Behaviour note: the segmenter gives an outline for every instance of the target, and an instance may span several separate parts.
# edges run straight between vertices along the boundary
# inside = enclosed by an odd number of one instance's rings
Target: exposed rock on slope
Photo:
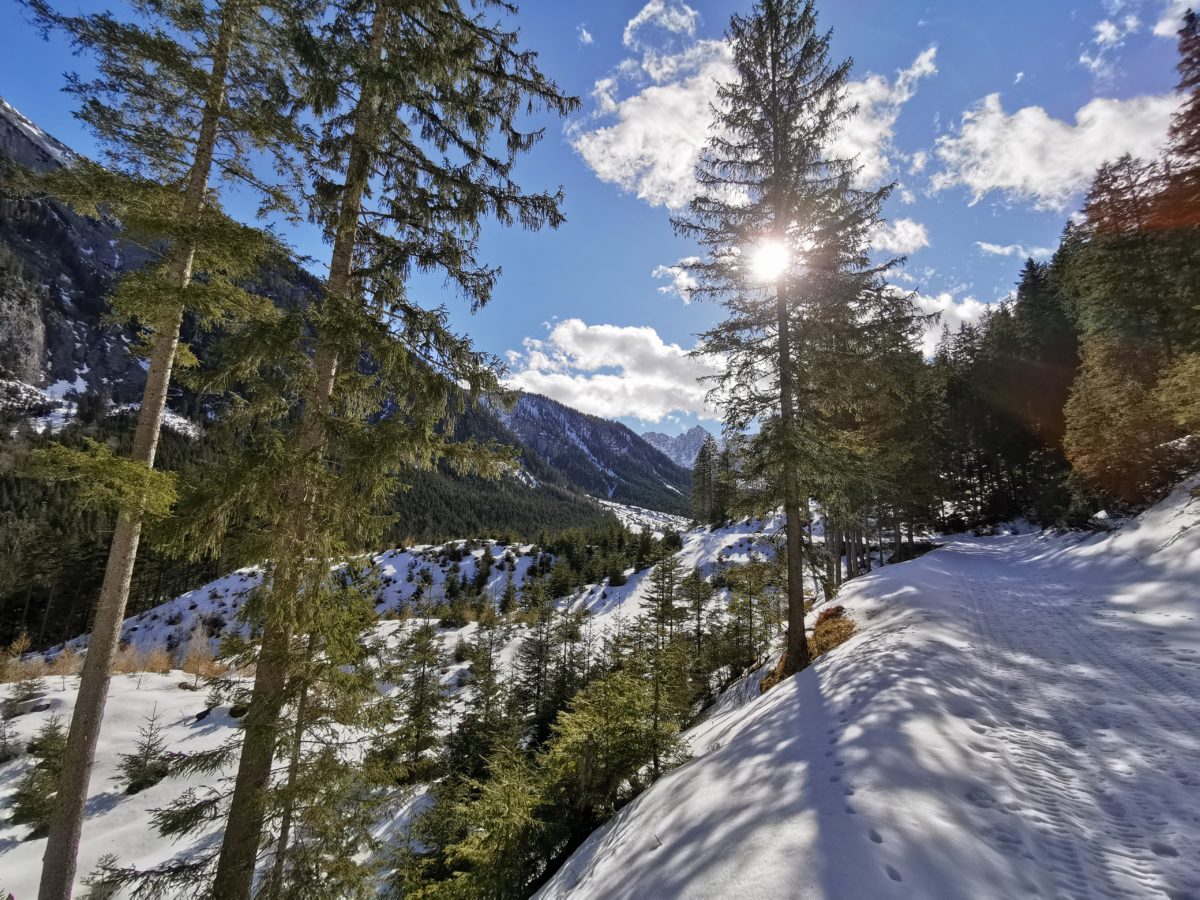
[[[679,435],[673,436],[653,431],[642,433],[641,438],[667,456],[678,465],[690,471],[694,464],[700,449],[706,439],[711,436],[710,432],[698,425]]]
[[[123,245],[113,224],[80,217],[60,203],[44,198],[6,198],[0,180],[0,377],[49,390],[58,399],[72,398],[86,391],[110,396],[116,402],[129,402],[140,394],[143,371],[137,360],[126,351],[133,334],[127,329],[101,320],[107,308],[104,298],[116,274],[145,262],[145,252]],[[42,173],[67,164],[74,155],[0,98],[0,162],[8,160]]]

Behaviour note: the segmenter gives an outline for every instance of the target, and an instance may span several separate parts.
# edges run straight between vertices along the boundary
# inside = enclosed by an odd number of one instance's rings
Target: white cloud
[[[1013,85],[1018,84],[1024,79],[1025,73],[1022,71],[1018,71],[1014,78]]]
[[[1195,0],[1167,0],[1161,14],[1154,27],[1153,32],[1156,36],[1175,39],[1178,31],[1182,27],[1184,14],[1187,10],[1195,5]]]
[[[735,79],[730,47],[722,40],[699,40],[676,54],[647,49],[640,60],[625,60],[614,73],[596,82],[593,92],[599,115],[616,117],[613,123],[588,129],[592,122],[577,123],[567,132],[572,145],[599,178],[635,195],[653,206],[682,209],[697,191],[693,168],[710,138],[716,83]],[[902,107],[914,94],[920,80],[936,72],[936,48],[930,47],[892,80],[873,74],[848,86],[848,101],[859,104],[859,111],[831,147],[832,155],[857,158],[862,184],[878,184],[894,170],[892,137]],[[617,100],[618,77],[651,82],[625,99]]]
[[[597,80],[594,84],[592,96],[601,112],[606,114],[616,112],[617,106],[615,95],[619,85],[615,78],[607,77]]]
[[[1125,42],[1125,38],[1139,30],[1141,24],[1136,15],[1128,14],[1119,20],[1109,19],[1102,20],[1093,26],[1094,36],[1092,42],[1094,48],[1083,49],[1078,61],[1093,73],[1100,80],[1112,80],[1117,72],[1111,57]]]
[[[915,306],[924,314],[939,313],[939,318],[925,330],[922,340],[922,350],[925,356],[932,357],[944,326],[948,327],[951,333],[956,333],[966,324],[977,324],[990,305],[968,295],[959,300],[952,292],[942,292],[937,294],[915,294],[913,298]]]
[[[909,171],[910,174],[917,174],[923,171],[927,164],[929,155],[927,151],[923,150],[919,150],[913,154],[910,160]]]
[[[523,352],[510,352],[509,359],[515,370],[508,380],[509,386],[545,395],[587,413],[607,417],[635,417],[646,422],[659,422],[672,413],[692,413],[708,419],[719,415],[704,399],[708,389],[699,379],[713,373],[712,362],[687,356],[688,351],[676,344],[664,342],[653,328],[646,326],[591,325],[573,317],[554,324],[545,340],[525,338]]]
[[[1174,95],[1136,97],[1126,100],[1095,98],[1076,112],[1074,124],[1053,118],[1040,106],[1025,107],[1009,115],[1003,110],[999,93],[993,93],[964,113],[958,133],[939,137],[934,151],[944,168],[933,175],[930,186],[936,191],[963,185],[972,195],[972,205],[993,189],[1013,198],[1031,200],[1036,208],[1062,211],[1074,197],[1087,187],[1096,169],[1104,162],[1126,153],[1145,158],[1154,157],[1163,145],[1170,118],[1179,101]]]
[[[589,131],[577,131],[571,138],[573,146],[597,177],[631,192],[654,207],[683,208],[695,193],[694,166],[710,135],[714,81],[730,81],[733,76],[730,51],[725,41],[701,41],[669,63],[656,56],[656,71],[665,71],[662,66],[670,65],[678,80],[652,85],[619,102],[615,100],[616,80],[602,79],[595,92],[601,112],[613,114],[618,118],[614,124]]]
[[[925,225],[908,218],[901,218],[891,222],[881,222],[872,235],[870,243],[872,248],[900,255],[908,255],[930,244]]]
[[[847,123],[830,148],[833,157],[855,158],[860,168],[858,180],[862,185],[873,185],[884,181],[894,167],[889,154],[895,151],[892,142],[896,123],[903,107],[915,94],[920,81],[937,73],[935,45],[921,53],[908,68],[898,71],[894,82],[878,74],[868,74],[863,80],[849,83],[847,87],[847,103],[858,105],[858,113]]]
[[[975,241],[976,245],[984,254],[1004,256],[1013,256],[1025,259],[1029,258],[1042,259],[1049,257],[1054,253],[1053,248],[1041,247],[1026,247],[1020,244],[1001,245],[984,241]]]
[[[594,43],[594,38],[584,24],[577,25],[577,33],[578,41],[581,46],[586,46]]]
[[[651,0],[631,19],[627,22],[623,35],[623,43],[627,48],[640,48],[643,44],[638,33],[648,28],[657,28],[676,34],[694,35],[699,13],[684,3],[668,3],[663,0]]]
[[[671,284],[661,286],[657,289],[659,293],[669,294],[674,293],[686,304],[691,303],[692,293],[699,285],[697,279],[683,267],[700,261],[697,256],[682,258],[674,265],[659,265],[650,273],[654,279],[670,279]]]

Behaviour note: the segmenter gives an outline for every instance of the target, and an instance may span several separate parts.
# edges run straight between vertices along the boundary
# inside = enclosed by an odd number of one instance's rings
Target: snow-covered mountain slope
[[[122,240],[116,222],[85,219],[57,201],[39,197],[8,202],[0,218],[0,412],[12,412],[30,421],[36,430],[55,430],[75,420],[84,406],[94,414],[100,400],[124,407],[139,401],[144,380],[144,362],[128,351],[136,335],[131,328],[109,321],[107,295],[117,278],[147,261],[147,252]],[[487,410],[471,409],[458,421],[464,437],[493,439],[517,449],[522,465],[516,484],[472,483],[471,490],[480,500],[463,513],[462,480],[443,471],[413,474],[415,504],[398,501],[417,538],[440,538],[467,533],[495,533],[510,530],[527,535],[595,524],[605,519],[585,493],[677,513],[689,510],[690,478],[622,425],[586,416],[542,398],[529,398],[514,410],[511,429]],[[45,173],[71,163],[78,156],[0,98],[0,190],[7,162]],[[249,286],[283,307],[301,303],[320,288],[316,278],[298,267],[284,266]],[[166,423],[177,430],[196,430],[186,418],[203,422],[205,400],[174,385]],[[198,356],[206,359],[212,336],[187,324],[184,337]],[[534,408],[545,413],[532,421],[524,413]],[[535,440],[526,443],[521,433],[526,427]]]
[[[541,395],[522,393],[511,409],[498,411],[501,420],[521,441],[584,490],[596,497],[683,515],[690,512],[691,472],[677,465],[625,426],[619,423],[582,413]]]
[[[667,529],[679,532],[687,530],[691,524],[691,520],[685,517],[639,507],[622,504],[606,500],[600,500],[601,505],[612,512],[625,527],[634,532],[650,531],[655,537],[660,537]]]
[[[187,689],[195,679],[175,669],[169,675],[125,674],[114,676],[93,779],[79,860],[80,879],[107,853],[117,853],[123,863],[150,867],[212,843],[214,826],[178,843],[158,836],[151,827],[151,812],[192,787],[202,792],[216,784],[213,776],[173,776],[142,793],[126,796],[116,784],[120,754],[131,752],[145,718],[157,709],[169,748],[186,752],[213,747],[235,734],[239,724],[225,705],[207,712],[206,692]],[[235,614],[261,575],[253,568],[232,573],[125,622],[123,636],[137,649],[186,648],[191,640],[235,626]],[[455,569],[472,579],[485,549],[480,541],[467,550],[463,542],[384,552],[377,557],[382,575],[377,608],[382,616],[404,605],[424,579],[426,596],[436,593]],[[684,534],[681,560],[710,574],[719,567],[746,563],[751,553],[768,554],[778,522],[744,521],[716,531],[700,529]],[[0,818],[0,898],[11,892],[16,898],[35,897],[45,840],[24,840],[28,828],[9,824],[6,816]],[[641,610],[648,586],[645,572],[631,573],[625,586],[590,585],[561,600],[562,604],[589,610],[587,627],[600,634],[619,617],[627,621]],[[44,679],[43,695],[8,723],[13,744],[23,747],[52,714],[69,720],[79,680],[73,676],[51,676]],[[6,809],[19,779],[32,761],[24,755],[0,766],[0,809]],[[512,558],[514,579],[518,584],[534,558],[525,554],[529,547],[487,544],[497,562]],[[467,640],[478,626],[473,622],[462,628],[438,628],[447,658],[460,640]],[[507,565],[491,570],[487,589],[499,597],[508,578]],[[455,693],[464,664],[455,662],[441,677],[446,691]],[[510,663],[523,632],[514,625],[500,661]],[[383,618],[371,631],[373,636],[388,635],[405,624]],[[396,811],[393,826],[400,828],[410,812],[408,807]],[[12,693],[12,685],[0,685],[0,702]],[[71,643],[82,648],[83,639]]]
[[[1200,500],[1191,496],[1195,481],[1108,536],[956,538],[918,560],[881,569],[848,585],[839,598],[859,625],[859,633],[802,673],[739,707],[732,703],[687,735],[696,758],[659,781],[586,842],[541,891],[539,897],[654,898],[783,897],[803,898],[1200,897],[1200,773]]]
[[[698,424],[682,434],[674,436],[655,431],[643,432],[641,438],[667,456],[678,465],[691,471],[702,444],[712,434]]]
[[[71,164],[77,158],[73,151],[43,130],[0,96],[0,153],[12,159],[21,165],[38,172],[43,172]]]

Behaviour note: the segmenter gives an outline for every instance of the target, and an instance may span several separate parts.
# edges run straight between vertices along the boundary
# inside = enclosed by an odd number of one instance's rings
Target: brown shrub
[[[143,671],[154,673],[166,674],[171,670],[171,659],[169,654],[164,648],[156,647],[145,654],[143,659],[144,663]]]
[[[69,645],[56,656],[55,656],[46,669],[46,674],[53,676],[73,676],[78,674],[82,665],[82,656],[76,652],[72,646]]]
[[[224,673],[226,669],[224,665],[216,660],[212,652],[210,642],[203,632],[196,630],[192,635],[180,656],[180,669],[199,678],[215,677]]]
[[[124,645],[119,650],[113,660],[111,668],[111,674],[127,674],[142,671],[141,664],[143,653],[133,645]]]
[[[819,621],[809,642],[810,653],[814,658],[820,656],[849,639],[855,631],[855,623],[841,615],[837,616],[826,618],[823,622]]]
[[[167,673],[171,667],[170,656],[164,648],[155,648],[146,652],[133,645],[126,645],[118,652],[111,669],[111,674],[130,674],[142,672]]]
[[[0,682],[11,682],[21,680],[25,663],[21,657],[28,652],[32,642],[26,633],[22,633],[0,652]]]
[[[41,678],[47,674],[47,666],[45,660],[39,656],[26,659],[10,660],[6,666],[4,681],[12,683],[35,680]]]

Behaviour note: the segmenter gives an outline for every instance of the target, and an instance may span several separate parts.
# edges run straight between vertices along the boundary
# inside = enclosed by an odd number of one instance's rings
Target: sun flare
[[[787,270],[789,262],[789,255],[787,249],[781,242],[774,240],[767,240],[759,244],[754,250],[751,259],[751,270],[757,279],[764,282],[774,282]]]

